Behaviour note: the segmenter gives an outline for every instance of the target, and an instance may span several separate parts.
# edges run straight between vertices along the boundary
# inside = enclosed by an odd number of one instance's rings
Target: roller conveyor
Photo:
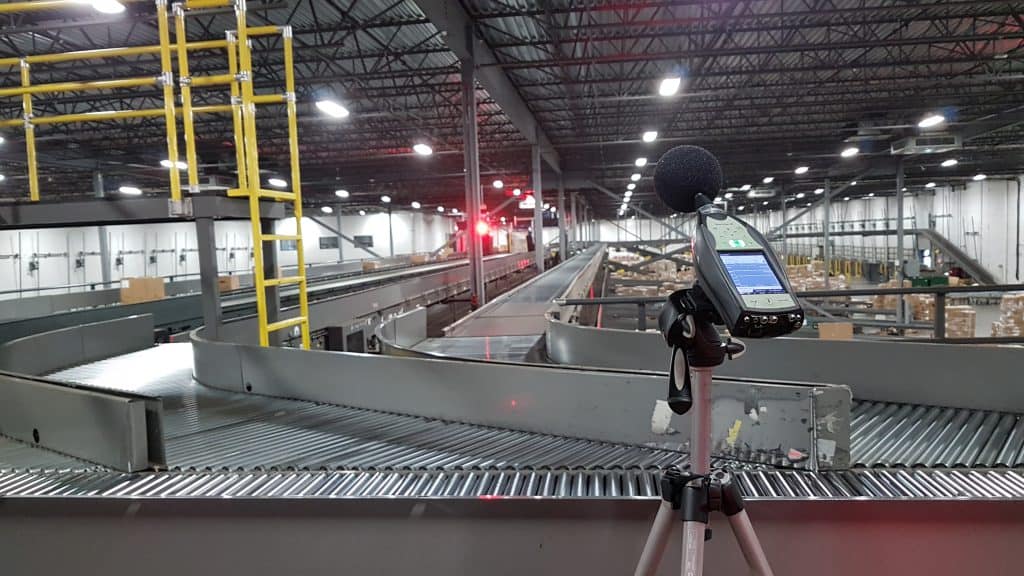
[[[52,377],[163,397],[169,471],[125,474],[6,439],[0,443],[0,495],[43,496],[223,497],[510,496],[599,497],[657,496],[659,472],[667,465],[685,462],[685,454],[663,449],[559,437],[302,401],[238,394],[208,388],[191,381],[191,345],[175,343],[54,373]],[[859,467],[844,471],[812,472],[774,469],[736,463],[736,476],[745,493],[752,498],[1024,498],[1024,475],[1020,467],[1020,419],[1017,415],[862,401],[855,406],[853,456]],[[1004,460],[1016,468],[994,468]]]

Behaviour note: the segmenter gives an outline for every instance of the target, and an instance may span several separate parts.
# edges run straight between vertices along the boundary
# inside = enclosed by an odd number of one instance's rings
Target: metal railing
[[[845,220],[831,221],[829,227],[830,232],[886,230],[895,230],[898,226],[899,218],[877,218],[875,219]],[[824,222],[819,220],[812,222],[793,223],[786,226],[786,234],[815,233],[823,233],[824,227]],[[908,216],[903,219],[905,228],[911,229],[916,227],[916,217]]]
[[[839,320],[850,322],[856,326],[901,329],[931,330],[933,338],[906,338],[910,340],[946,343],[979,344],[1024,343],[1024,336],[952,337],[946,336],[946,313],[947,301],[950,295],[982,294],[990,298],[1008,293],[1024,291],[1024,284],[1008,285],[962,286],[943,286],[833,290],[819,290],[796,293],[806,308],[818,312],[820,316],[808,316],[808,321]],[[833,308],[826,310],[814,303],[813,300],[859,296],[902,296],[907,295],[934,295],[933,314],[930,322],[900,322],[872,319],[853,318],[832,315]],[[661,305],[667,300],[665,296],[651,297],[613,296],[587,299],[555,299],[555,305],[569,306],[633,305],[637,307],[637,329],[644,332],[647,328],[647,308]],[[850,313],[874,313],[872,308],[849,309]]]

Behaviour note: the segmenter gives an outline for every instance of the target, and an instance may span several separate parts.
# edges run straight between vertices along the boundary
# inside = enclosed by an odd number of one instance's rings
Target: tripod
[[[712,536],[708,525],[710,512],[724,512],[752,574],[759,576],[773,576],[772,571],[744,507],[742,496],[726,471],[711,472],[711,391],[713,368],[721,364],[726,357],[733,358],[742,354],[745,345],[733,339],[723,344],[714,325],[718,315],[701,288],[696,285],[691,289],[679,291],[671,295],[659,319],[659,327],[673,351],[668,401],[674,412],[681,414],[691,410],[690,469],[687,474],[675,466],[666,471],[661,482],[662,500],[635,571],[634,576],[653,576],[659,565],[672,532],[674,515],[679,514],[683,523],[681,573],[685,576],[700,576],[703,570],[704,542]],[[691,383],[690,367],[694,375]]]

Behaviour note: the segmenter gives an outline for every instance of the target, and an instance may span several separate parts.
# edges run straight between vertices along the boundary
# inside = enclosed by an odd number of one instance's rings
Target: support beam
[[[657,254],[652,251],[647,251],[648,254],[652,254],[651,259],[632,265],[626,267],[625,269],[633,271],[641,269],[659,260],[667,259],[672,261],[679,265],[694,266],[691,261],[681,258],[676,258],[676,256],[690,250],[690,246],[687,245],[664,253]]]
[[[538,273],[544,272],[545,246],[543,239],[543,205],[542,182],[541,150],[539,145],[533,144],[532,149],[532,186],[534,194],[535,205],[534,212],[534,224],[533,231],[535,251],[535,259]]]
[[[375,258],[383,258],[379,254],[367,247],[364,247],[358,244],[350,237],[344,234],[339,230],[324,221],[320,218],[316,216],[303,216],[310,219],[318,224],[328,231],[333,233],[342,239],[350,243],[354,247],[365,251]]]
[[[823,205],[824,209],[823,224],[823,249],[824,271],[824,286],[827,291],[830,286],[830,280],[829,276],[830,272],[831,257],[830,238],[831,199],[833,195],[831,188],[831,181],[827,179],[825,182],[825,190],[823,194]]]
[[[567,216],[565,201],[565,191],[563,179],[559,175],[558,184],[558,209],[559,239],[559,256],[561,260],[565,261],[568,251],[568,233],[566,223]]]
[[[474,33],[474,22],[458,0],[416,0],[416,4],[424,14],[442,34],[449,47],[461,61],[474,61],[477,65],[477,78],[515,127],[520,131],[530,144],[539,146],[543,158],[555,172],[562,173],[561,163],[558,153],[545,133],[538,126],[538,122],[516,88],[502,69],[497,65],[499,61],[489,46]]]
[[[390,202],[387,207],[388,213],[388,221],[389,243],[389,256],[393,258],[395,255],[394,245],[393,222],[392,208]]]
[[[204,336],[211,340],[218,340],[222,322],[222,315],[219,297],[218,274],[214,228],[214,222],[212,218],[204,217],[195,219],[200,277],[201,294],[200,298],[205,328]]]
[[[902,288],[905,275],[904,248],[904,195],[903,191],[904,185],[904,162],[901,158],[897,168],[896,178],[897,229],[896,246],[897,286]],[[899,294],[897,300],[897,313],[896,317],[897,323],[903,323],[905,319],[904,302],[904,298],[903,294]]]
[[[344,245],[340,236],[338,238],[338,261],[341,262],[345,261],[345,250],[341,247]],[[341,207],[339,206],[334,209],[334,219],[338,224],[338,230],[341,231]]]
[[[667,228],[680,235],[680,241],[686,241],[690,238],[683,230],[657,217],[638,206],[633,206],[632,209],[655,222],[658,222],[663,228]],[[621,200],[619,196],[612,192],[610,190],[591,181],[587,184],[617,201]]]
[[[466,210],[466,233],[468,234],[467,253],[469,268],[470,304],[474,308],[486,303],[485,287],[483,274],[482,237],[475,227],[480,220],[482,201],[478,141],[476,91],[474,53],[474,43],[470,41],[466,47],[466,55],[462,59],[462,105],[463,119]],[[466,31],[467,40],[472,38],[472,29]]]
[[[826,181],[825,191],[821,197],[809,206],[797,211],[787,218],[784,218],[782,223],[778,226],[771,229],[765,236],[770,240],[778,238],[782,229],[789,224],[797,220],[812,210],[818,204],[835,197],[841,194],[850,187],[850,182],[860,180],[871,174],[875,173],[875,170],[868,170],[857,175],[842,185],[832,189],[828,188],[829,181]]]

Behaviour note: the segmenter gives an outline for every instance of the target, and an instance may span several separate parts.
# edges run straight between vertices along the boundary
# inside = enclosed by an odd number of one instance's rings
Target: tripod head
[[[686,365],[696,368],[712,368],[722,364],[726,358],[733,359],[740,356],[746,348],[741,341],[730,338],[723,342],[714,324],[722,322],[714,306],[698,282],[691,288],[677,291],[670,295],[658,319],[660,330],[668,345],[673,348],[672,363],[674,368],[677,353],[683,352]],[[688,370],[682,384],[676,381],[675,370],[670,368],[670,376],[667,400],[671,409],[678,414],[685,414],[692,406],[692,397]]]

